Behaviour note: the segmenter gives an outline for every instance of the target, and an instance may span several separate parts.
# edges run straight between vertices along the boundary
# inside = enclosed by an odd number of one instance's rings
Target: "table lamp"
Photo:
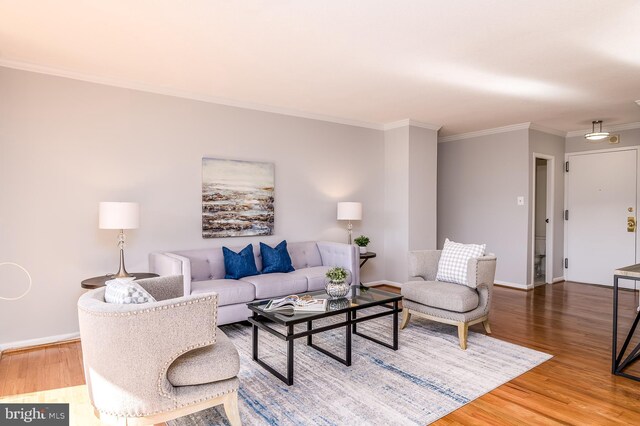
[[[348,229],[348,244],[351,245],[352,243],[352,225],[351,221],[356,220],[362,220],[362,204],[359,202],[338,202],[337,207],[337,220],[347,220],[348,222],[347,231]]]
[[[99,229],[119,229],[118,242],[117,244],[120,250],[120,263],[118,272],[112,276],[118,278],[132,276],[126,270],[124,261],[125,229],[137,229],[139,226],[139,204],[131,202],[99,202]]]

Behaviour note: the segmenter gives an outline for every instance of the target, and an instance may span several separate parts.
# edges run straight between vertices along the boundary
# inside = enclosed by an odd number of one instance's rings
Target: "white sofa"
[[[221,247],[167,252],[155,252],[150,254],[150,271],[162,276],[177,275],[184,275],[184,295],[189,295],[213,292],[218,293],[218,325],[246,320],[252,314],[245,304],[252,301],[323,289],[325,285],[325,272],[332,267],[340,266],[350,271],[349,283],[359,283],[359,252],[357,246],[331,242],[288,242],[287,246],[295,271],[287,273],[273,273],[250,276],[237,280],[225,279],[224,259]],[[258,244],[252,244],[257,270],[262,271],[262,261]],[[237,252],[244,247],[228,247]]]

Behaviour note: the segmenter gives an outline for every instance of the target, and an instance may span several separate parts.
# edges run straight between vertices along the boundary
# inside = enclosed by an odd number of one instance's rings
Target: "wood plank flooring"
[[[566,282],[537,288],[528,292],[500,287],[495,287],[491,320],[493,337],[552,354],[552,359],[461,408],[436,422],[437,425],[477,425],[568,424],[577,425],[640,424],[640,382],[610,375],[612,289]],[[72,423],[79,425],[96,424],[84,385],[80,342],[75,342],[46,348],[4,354],[0,360],[0,401],[67,401],[72,403]],[[637,305],[632,292],[626,292],[621,296],[622,328],[628,328]],[[482,332],[482,325],[471,326],[471,331]],[[640,375],[640,366],[635,366],[633,371]]]

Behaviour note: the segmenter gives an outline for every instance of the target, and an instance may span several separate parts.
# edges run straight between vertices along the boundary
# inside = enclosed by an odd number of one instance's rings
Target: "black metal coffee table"
[[[328,300],[327,311],[323,312],[285,314],[281,312],[267,312],[263,310],[269,300],[258,301],[247,304],[248,308],[252,311],[252,317],[247,319],[252,325],[253,330],[252,339],[252,353],[254,361],[288,385],[293,385],[294,347],[294,340],[303,337],[307,337],[307,345],[328,356],[348,366],[352,363],[351,355],[352,333],[394,350],[398,350],[398,315],[400,311],[398,303],[402,298],[400,294],[369,288],[359,285],[354,285],[345,299]],[[286,375],[280,373],[274,368],[259,358],[258,345],[259,341],[258,330],[266,331],[282,340],[287,341],[287,370]],[[390,344],[357,331],[357,324],[366,321],[388,315],[393,315],[392,343]],[[313,343],[313,335],[319,333],[335,329],[344,327],[346,332],[345,346],[346,354],[344,359]],[[313,321],[320,319],[343,315],[345,320],[313,329]],[[358,317],[357,312],[364,309],[377,306],[383,307],[387,310]],[[304,293],[317,298],[330,298],[323,290],[314,292]],[[303,323],[307,324],[306,331],[295,332],[294,325]],[[285,333],[278,331],[273,325],[279,325],[285,327]]]

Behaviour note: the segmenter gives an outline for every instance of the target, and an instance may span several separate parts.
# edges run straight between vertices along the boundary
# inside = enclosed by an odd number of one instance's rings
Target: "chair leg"
[[[241,426],[241,421],[238,408],[238,398],[237,391],[230,393],[224,401],[224,409],[226,414],[229,421],[232,426]]]
[[[489,324],[489,319],[484,320],[482,323],[486,332],[486,334],[491,334],[490,323]]]
[[[468,327],[468,323],[458,323],[458,328],[459,342],[461,349],[466,350],[467,346]]]
[[[408,308],[404,308],[403,311],[403,318],[401,323],[400,328],[403,329],[408,325],[411,315],[411,313],[409,309]]]

